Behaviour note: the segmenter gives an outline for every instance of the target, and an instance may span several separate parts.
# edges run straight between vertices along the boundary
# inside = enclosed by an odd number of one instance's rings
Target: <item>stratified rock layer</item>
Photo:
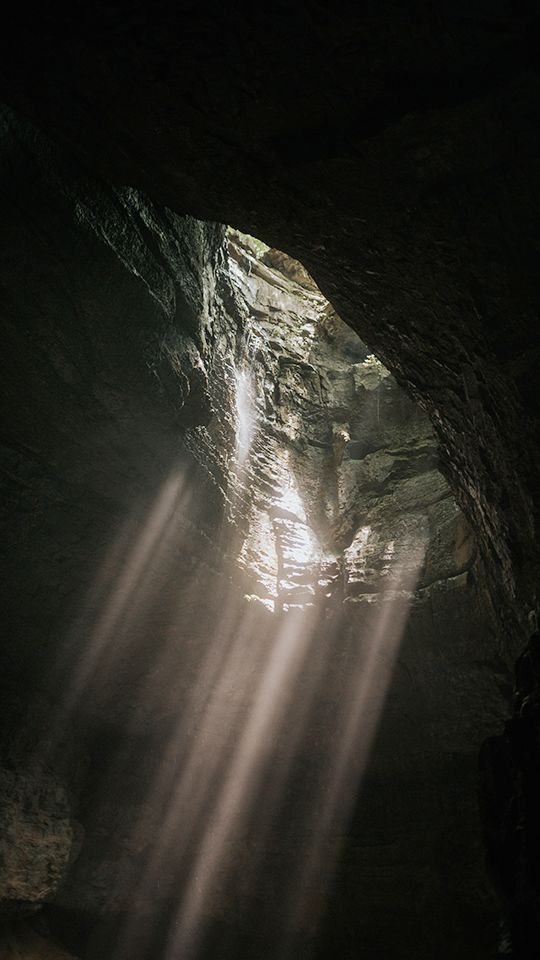
[[[439,581],[465,574],[473,566],[475,550],[469,530],[438,469],[435,439],[425,415],[409,401],[383,366],[337,316],[313,284],[307,288],[298,267],[283,255],[273,258],[279,269],[270,270],[252,249],[235,236],[230,241],[231,275],[245,336],[237,376],[244,377],[241,417],[249,421],[249,437],[239,474],[240,484],[250,498],[248,524],[240,560],[258,571],[259,580],[268,584],[266,599],[288,604],[307,603],[321,593],[347,601],[368,602],[395,585],[396,568],[402,577],[408,568],[405,550],[422,554],[422,568],[413,585],[424,591]]]

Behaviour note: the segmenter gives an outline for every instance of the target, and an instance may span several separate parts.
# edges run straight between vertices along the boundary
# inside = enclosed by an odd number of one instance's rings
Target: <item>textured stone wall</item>
[[[191,797],[164,853],[161,849],[169,808],[202,724],[210,717],[210,748],[226,764],[253,706],[262,664],[282,627],[311,616],[311,648],[276,736],[270,740],[253,820],[230,833],[230,861],[205,915],[221,957],[269,953],[283,915],[283,890],[314,840],[325,797],[340,781],[342,710],[364,688],[368,736],[349,742],[344,765],[350,775],[346,818],[328,814],[307,900],[331,894],[321,931],[315,906],[296,932],[301,947],[353,957],[359,945],[388,957],[489,956],[497,911],[485,873],[475,796],[477,746],[501,723],[508,683],[473,538],[437,467],[437,447],[428,421],[335,313],[299,265],[210,224],[180,217],[133,190],[92,180],[76,162],[7,110],[3,115],[3,294],[5,398],[2,440],[8,507],[4,519],[4,675],[25,690],[28,724],[43,697],[50,706],[51,737],[58,757],[59,730],[74,729],[75,759],[51,769],[17,752],[15,765],[39,855],[17,867],[6,898],[29,910],[46,901],[50,927],[78,952],[101,958],[135,916],[144,928],[134,947],[143,956],[160,949],[186,869],[179,852],[199,812]],[[379,650],[372,675],[359,671],[380,614],[392,600],[410,617],[395,656]],[[226,680],[222,701],[200,686],[208,653],[219,652],[215,686]],[[238,662],[227,668],[226,648],[241,627],[245,635]],[[144,885],[157,847],[160,851],[159,882]],[[17,794],[10,808],[13,832],[23,831]],[[290,731],[303,711],[308,714],[300,741]],[[273,828],[265,835],[260,822],[267,808],[273,809]],[[10,740],[4,782],[11,798]],[[274,809],[273,784],[285,781]]]
[[[43,700],[30,707],[27,689],[10,690],[3,687],[1,718],[0,818],[2,823],[2,833],[0,841],[0,860],[2,867],[0,886],[0,904],[6,913],[37,909],[55,894],[71,861],[76,857],[81,841],[81,829],[76,819],[77,809],[76,785],[79,779],[84,756],[68,730],[51,751],[51,732],[48,728],[54,705]]]
[[[341,321],[317,289],[302,278],[296,283],[294,262],[281,255],[281,269],[272,269],[263,261],[276,259],[271,252],[261,259],[237,237],[229,242],[232,275],[239,313],[243,318],[245,346],[241,362],[248,378],[246,406],[252,421],[253,438],[240,479],[256,501],[250,505],[252,518],[242,549],[242,560],[260,570],[259,577],[273,585],[265,597],[284,603],[306,603],[325,590],[328,599],[334,592],[341,601],[362,603],[391,585],[394,568],[408,561],[399,551],[421,549],[426,553],[417,586],[423,590],[439,581],[464,575],[474,565],[475,549],[469,529],[451,497],[449,489],[438,469],[436,442],[427,418],[403,393],[388,372],[353,332]],[[306,556],[294,567],[294,542]]]
[[[374,628],[373,611],[384,608],[400,590],[414,600],[376,737],[347,832],[346,850],[332,899],[321,950],[349,950],[344,930],[352,943],[393,956],[468,953],[475,957],[493,950],[497,932],[497,907],[486,876],[476,795],[478,742],[497,728],[506,708],[511,683],[503,660],[497,661],[496,631],[473,537],[438,468],[437,443],[426,416],[402,393],[396,382],[336,314],[293,260],[260,248],[233,234],[228,245],[236,303],[248,332],[242,361],[250,371],[250,401],[254,422],[252,442],[241,473],[249,503],[240,560],[256,574],[255,595],[271,608],[313,607],[331,619],[318,635],[321,648],[334,647],[325,685],[316,695],[317,711],[325,720],[317,732],[319,753],[329,770],[340,718],[334,706],[347,671],[355,676],[355,651]],[[296,758],[314,793],[324,774],[306,748]],[[299,837],[303,836],[302,790],[288,808]],[[329,833],[322,876],[332,861],[337,833]],[[277,838],[273,856],[287,860]],[[379,686],[375,677],[370,694],[375,704]]]
[[[134,191],[114,189],[96,181],[11,112],[2,113],[2,369],[3,394],[1,440],[3,494],[2,529],[2,753],[1,802],[3,824],[1,893],[3,910],[31,911],[53,898],[81,847],[95,849],[106,897],[112,902],[107,868],[122,857],[114,844],[106,853],[89,829],[89,809],[103,785],[100,778],[127,726],[144,727],[150,714],[157,729],[178,693],[162,662],[155,664],[155,639],[178,601],[177,584],[184,584],[184,617],[189,622],[199,584],[223,580],[225,561],[214,539],[224,505],[217,452],[210,470],[200,449],[197,461],[190,450],[189,435],[212,417],[204,357],[211,355],[204,339],[212,323],[213,277],[222,242],[223,229],[159,210]],[[199,491],[189,511],[175,509],[190,484]],[[73,726],[73,745],[64,742]],[[170,577],[168,593],[159,593]]]
[[[536,186],[539,155],[538,11],[534,2],[450,4],[338,4],[337,8],[306,0],[294,6],[239,4],[209,11],[167,3],[156,13],[137,0],[79,6],[68,20],[46,10],[18,17],[3,38],[2,72],[7,98],[112,182],[134,184],[174,209],[237,226],[302,260],[338,311],[426,409],[437,432],[445,471],[478,538],[501,628],[500,653],[511,661],[527,641],[527,614],[535,611],[538,573],[537,517],[538,477],[537,315],[538,201]]]
[[[123,218],[128,197],[117,186],[130,183],[176,211],[240,226],[303,261],[339,312],[426,410],[437,432],[443,468],[475,533],[484,568],[476,582],[487,582],[497,624],[496,645],[473,663],[504,687],[508,666],[527,641],[537,612],[539,475],[537,366],[539,214],[537,185],[539,160],[538,8],[534,2],[409,4],[227,4],[210,11],[197,5],[123,2],[74,4],[71,14],[21,5],[11,10],[13,24],[2,32],[0,66],[6,97],[115,187],[113,217],[101,205],[93,224]],[[165,411],[149,372],[160,352],[152,348],[150,367],[136,363],[130,378],[145,395],[142,407],[125,406],[116,387],[128,370],[115,362],[93,405],[95,432],[82,428],[76,405],[97,375],[88,362],[92,335],[77,349],[69,329],[34,351],[36,326],[45,337],[51,296],[28,307],[30,292],[87,266],[88,290],[69,288],[69,304],[57,288],[56,303],[67,317],[81,300],[107,317],[122,275],[126,295],[116,329],[134,315],[151,329],[160,309],[141,278],[128,278],[75,231],[62,261],[52,259],[56,202],[42,203],[42,178],[26,149],[16,148],[6,182],[15,186],[2,210],[8,239],[6,289],[17,284],[5,315],[25,320],[7,337],[7,467],[9,495],[23,505],[7,524],[7,545],[6,653],[10,672],[41,671],[63,630],[70,597],[75,611],[108,546],[110,530],[125,521],[126,487],[135,493],[135,516],[145,516],[158,484],[155,472],[167,445],[163,474],[168,476],[171,450],[160,429]],[[460,684],[472,676],[467,616],[454,625],[455,653],[463,666],[453,674],[451,725],[459,725]],[[207,450],[209,504],[224,502],[216,484],[224,468],[200,424],[193,425],[198,438],[189,449]],[[84,471],[102,479],[92,510],[79,508],[87,493],[80,476],[81,450],[90,451]],[[25,419],[29,445],[14,447],[10,429],[16,418]],[[145,422],[135,454],[126,452],[132,424]],[[459,614],[451,601],[434,623],[438,631]],[[130,253],[140,244],[140,220],[125,233]],[[25,555],[20,516],[32,531],[32,560]],[[200,371],[195,353],[183,372],[193,387]],[[167,385],[185,397],[186,380],[173,374]],[[51,447],[50,419],[67,421]],[[14,598],[19,587],[30,600],[21,606]],[[487,699],[480,683],[478,712]],[[111,351],[118,361],[125,338]],[[47,435],[53,465],[42,448]],[[438,647],[429,664],[446,657]],[[195,554],[196,534],[184,557]],[[534,898],[526,883],[518,895]],[[514,821],[516,849],[522,831]],[[517,793],[503,784],[501,797]],[[151,228],[153,261],[157,231]],[[25,403],[15,379],[24,383]],[[53,396],[62,396],[51,414]]]

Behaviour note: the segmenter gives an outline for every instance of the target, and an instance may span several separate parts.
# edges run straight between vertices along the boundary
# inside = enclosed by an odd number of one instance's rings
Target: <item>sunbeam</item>
[[[236,454],[239,464],[243,465],[249,453],[255,430],[256,409],[253,394],[253,387],[250,374],[245,368],[236,371],[235,377],[236,383],[236,403],[237,425]]]
[[[145,606],[156,585],[151,583],[153,578],[159,579],[159,567],[172,545],[176,548],[179,539],[173,530],[192,492],[184,484],[181,471],[175,471],[167,480],[158,494],[145,522],[134,537],[132,532],[133,524],[127,523],[105,560],[85,612],[80,619],[70,644],[81,644],[76,669],[71,672],[68,692],[64,700],[60,723],[64,723],[98,672],[106,673],[121,653],[122,641]],[[113,584],[107,582],[112,576]]]
[[[288,929],[289,949],[294,949],[296,933],[306,931],[313,935],[324,911],[325,899],[333,875],[332,861],[337,862],[351,811],[358,796],[389,688],[425,551],[418,544],[412,563],[410,554],[406,564],[394,571],[395,587],[384,594],[368,615],[362,627],[354,632],[356,647],[348,664],[347,674],[341,677],[342,688],[338,708],[334,716],[333,738],[319,798],[314,798],[311,812],[312,818],[308,829],[309,841],[297,865],[288,907],[289,913]]]
[[[408,483],[408,451],[381,455],[379,437],[389,379],[345,333],[348,356],[339,354],[339,323],[317,291],[303,290],[300,304],[308,319],[288,310],[298,302],[280,287],[275,289],[253,261],[242,296],[258,294],[265,309],[247,310],[250,337],[240,329],[239,365],[230,362],[218,397],[231,403],[226,418],[215,407],[207,427],[197,425],[187,438],[185,458],[172,469],[143,516],[133,509],[110,546],[66,647],[68,654],[80,647],[56,716],[57,731],[74,716],[84,727],[87,699],[109,714],[100,742],[106,743],[96,793],[114,821],[104,826],[98,803],[93,837],[118,828],[124,838],[110,895],[123,919],[115,931],[113,960],[199,960],[255,956],[269,960],[293,960],[314,950],[357,801],[361,795],[430,539],[425,517],[413,511],[384,523],[381,487],[388,480],[394,510],[399,482]],[[125,675],[126,695],[118,716],[110,679]],[[232,445],[228,455],[214,461],[209,454],[217,436]],[[272,325],[273,311],[278,309],[291,344]],[[135,798],[118,796],[118,781],[134,785]],[[116,725],[124,731],[116,743],[108,743],[108,731]],[[144,744],[142,770],[134,743]],[[396,442],[394,425],[386,444]],[[237,934],[251,945],[238,947]]]

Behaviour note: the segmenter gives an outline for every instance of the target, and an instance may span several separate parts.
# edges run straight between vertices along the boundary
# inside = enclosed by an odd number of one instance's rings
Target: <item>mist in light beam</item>
[[[256,421],[256,410],[251,375],[247,369],[239,369],[235,373],[236,393],[235,399],[237,420],[236,435],[236,456],[239,464],[244,464],[250,451],[255,431]]]
[[[336,559],[323,550],[311,526],[289,450],[283,447],[270,502],[250,503],[255,534],[248,523],[227,546],[231,558],[253,557],[261,530],[276,538],[264,554],[267,565],[275,558],[273,612],[264,605],[269,598],[245,593],[240,577],[217,575],[212,542],[194,558],[191,531],[206,506],[190,472],[177,466],[163,482],[145,516],[128,515],[107,555],[67,645],[68,659],[75,664],[56,722],[60,728],[91,695],[128,734],[102,775],[101,794],[114,796],[116,781],[128,779],[138,764],[136,742],[153,730],[151,765],[134,777],[142,792],[130,818],[118,819],[129,849],[137,850],[138,870],[126,900],[120,868],[112,898],[127,918],[117,932],[113,960],[205,960],[216,955],[210,943],[234,904],[243,921],[271,932],[272,948],[264,960],[294,960],[313,946],[383,712],[425,552],[424,543],[388,541],[378,595],[347,596],[344,576],[337,596],[328,593],[329,578],[318,580],[321,567]],[[251,373],[241,368],[235,372],[236,494],[241,501],[257,455],[259,416]],[[342,556],[360,571],[368,564],[372,527],[365,521]],[[107,693],[108,678],[127,676],[129,711],[119,719]],[[224,946],[219,959],[233,960],[234,946]],[[283,517],[288,523],[283,543],[278,542]],[[160,915],[158,936],[151,916]]]

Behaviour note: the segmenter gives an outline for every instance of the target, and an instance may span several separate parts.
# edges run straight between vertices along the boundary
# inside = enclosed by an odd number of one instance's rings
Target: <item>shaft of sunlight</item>
[[[283,958],[295,949],[295,936],[306,929],[313,933],[322,914],[333,872],[332,861],[337,862],[353,806],[357,798],[392,680],[394,670],[426,548],[419,544],[408,553],[407,561],[394,570],[394,584],[374,607],[373,613],[358,638],[358,651],[349,666],[348,677],[344,677],[340,711],[335,721],[334,748],[329,760],[321,801],[313,805],[310,841],[306,846],[295,876],[289,910],[288,949],[283,951]]]
[[[263,777],[267,774],[265,766],[276,729],[281,723],[283,710],[293,691],[308,651],[314,628],[308,613],[292,612],[285,617],[277,636],[273,640],[271,653],[261,675],[250,712],[218,793],[215,804],[205,828],[205,833],[192,870],[191,882],[178,913],[167,957],[190,957],[196,955],[201,929],[201,923],[217,872],[223,868],[229,838],[247,818]]]
[[[75,669],[71,673],[68,690],[57,718],[58,724],[63,724],[98,673],[104,674],[118,655],[123,637],[145,603],[146,597],[160,562],[167,550],[177,538],[177,532],[171,525],[181,506],[185,507],[190,494],[180,471],[175,469],[167,479],[159,492],[141,529],[134,535],[128,522],[109,552],[98,575],[85,612],[81,616],[72,641],[76,642],[79,649]],[[94,620],[96,610],[100,611],[99,616]]]
[[[246,460],[249,453],[255,432],[256,416],[254,392],[250,374],[246,369],[240,369],[235,372],[236,392],[236,413],[237,417],[236,436],[236,455],[238,463],[242,465]]]

